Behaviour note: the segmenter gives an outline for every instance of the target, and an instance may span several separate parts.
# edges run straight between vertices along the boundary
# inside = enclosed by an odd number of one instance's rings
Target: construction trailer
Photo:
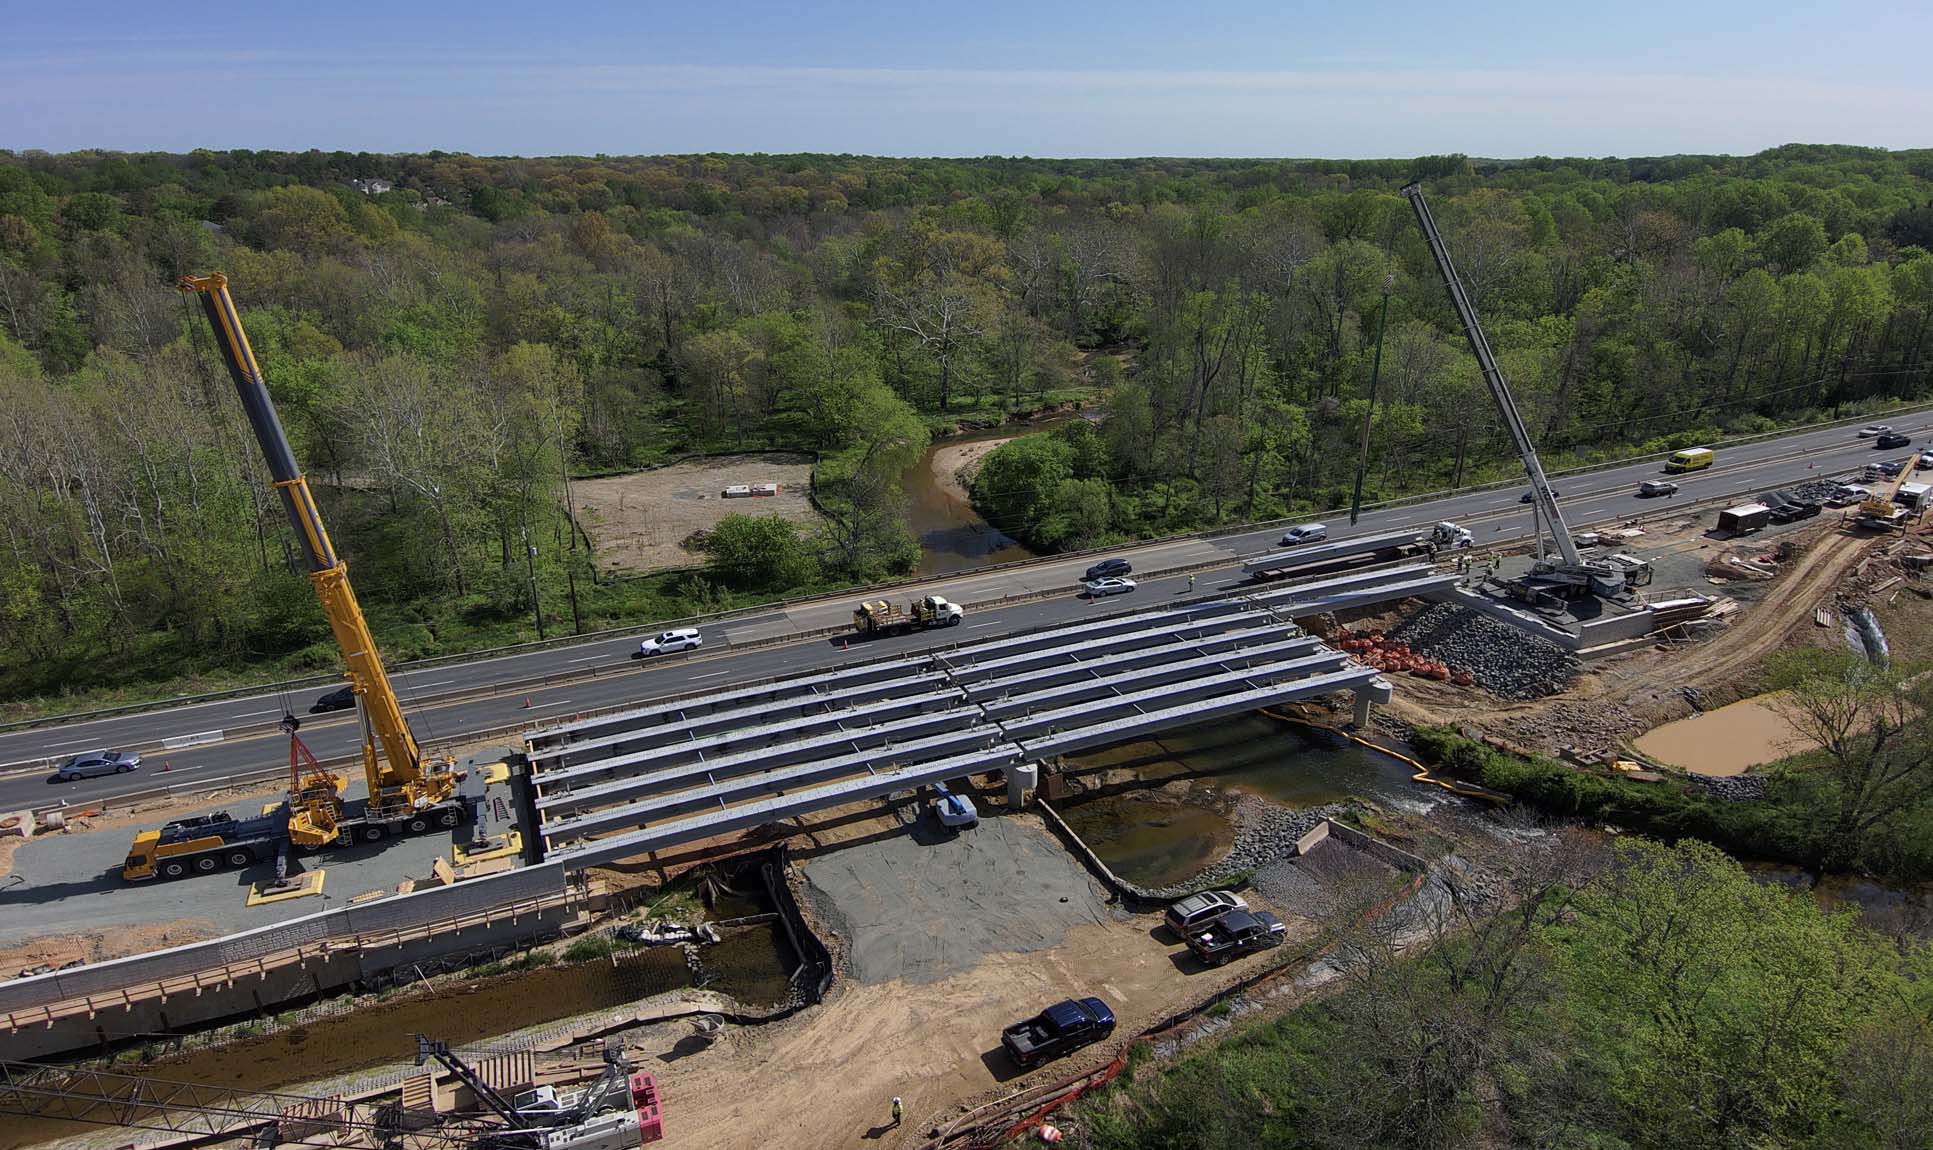
[[[1771,521],[1771,508],[1763,503],[1753,502],[1724,509],[1718,513],[1717,528],[1734,536],[1746,534],[1759,530]]]

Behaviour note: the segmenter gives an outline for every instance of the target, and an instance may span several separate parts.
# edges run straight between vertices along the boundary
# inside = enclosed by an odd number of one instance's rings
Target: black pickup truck
[[[1054,1058],[1108,1037],[1115,1027],[1115,1017],[1110,1007],[1097,997],[1060,1002],[1032,1018],[1008,1027],[1002,1033],[1002,1045],[1020,1067],[1029,1067],[1042,1060]]]
[[[1189,937],[1189,947],[1207,965],[1220,966],[1241,955],[1281,945],[1286,935],[1285,925],[1275,915],[1256,911],[1232,911],[1206,929]]]

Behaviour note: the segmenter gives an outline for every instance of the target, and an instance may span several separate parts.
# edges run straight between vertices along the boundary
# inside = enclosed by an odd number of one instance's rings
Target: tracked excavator
[[[255,825],[266,819],[278,825],[295,848],[311,849],[459,826],[467,805],[457,794],[463,776],[452,761],[426,755],[409,728],[349,579],[347,565],[335,551],[280,421],[222,273],[182,277],[176,286],[198,296],[295,533],[307,571],[344,659],[346,676],[359,701],[363,733],[361,752],[368,799],[355,808],[342,800],[349,781],[319,765],[294,732],[300,722],[288,714],[281,724],[291,737],[291,786],[286,811],[245,821],[223,818],[195,827],[174,824],[138,836],[124,864],[126,879],[168,878],[248,864],[277,850],[275,829]]]
[[[1404,187],[1400,192],[1410,202],[1487,385],[1509,431],[1530,480],[1533,508],[1540,522],[1538,559],[1525,583],[1536,589],[1547,589],[1567,599],[1596,595],[1614,599],[1625,594],[1634,563],[1582,555],[1560,510],[1527,429],[1516,406],[1475,311],[1455,269],[1448,250],[1434,222],[1419,182]],[[1545,555],[1542,542],[1544,528],[1548,528],[1557,556]]]

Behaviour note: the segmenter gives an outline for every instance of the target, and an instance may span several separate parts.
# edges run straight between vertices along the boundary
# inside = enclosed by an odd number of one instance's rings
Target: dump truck
[[[928,595],[912,601],[904,607],[884,599],[862,602],[853,612],[854,629],[863,634],[892,634],[906,631],[958,625],[964,615],[964,608],[938,595]]]
[[[1029,1019],[1005,1028],[1002,1033],[1002,1045],[1020,1067],[1029,1067],[1040,1061],[1062,1055],[1108,1037],[1114,1030],[1115,1017],[1108,1005],[1098,998],[1066,999]]]
[[[237,820],[226,810],[169,822],[159,829],[139,832],[124,861],[122,877],[130,881],[157,878],[169,879],[246,867],[274,857],[290,843],[288,803],[283,804],[262,815]]]

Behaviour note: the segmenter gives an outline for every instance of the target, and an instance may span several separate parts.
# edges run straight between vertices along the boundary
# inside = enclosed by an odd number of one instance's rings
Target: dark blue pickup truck
[[[1058,1003],[1032,1018],[1009,1027],[1002,1032],[1002,1044],[1019,1066],[1029,1067],[1042,1060],[1054,1058],[1108,1037],[1114,1029],[1115,1017],[1109,1006],[1099,999],[1090,997]]]

